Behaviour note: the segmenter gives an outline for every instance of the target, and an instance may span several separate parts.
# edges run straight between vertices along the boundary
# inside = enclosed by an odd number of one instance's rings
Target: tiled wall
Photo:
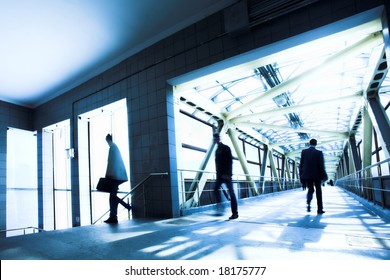
[[[127,97],[128,114],[131,180],[133,185],[145,178],[151,172],[169,172],[170,176],[163,180],[153,180],[147,185],[148,191],[146,206],[147,215],[157,217],[174,217],[179,216],[176,167],[176,152],[174,118],[174,105],[172,88],[165,82],[169,79],[212,64],[248,51],[310,30],[388,2],[388,0],[342,0],[322,0],[303,9],[252,28],[249,32],[236,36],[232,36],[224,33],[224,17],[222,11],[182,30],[133,56],[102,74],[35,109],[34,128],[39,131],[46,126],[70,118],[73,143],[77,156],[77,115]],[[78,164],[77,157],[72,161],[72,179],[74,218],[74,225],[78,225],[77,221],[78,213]],[[144,209],[137,209],[137,201],[133,201],[136,216],[142,216]],[[0,135],[2,144],[4,136]],[[2,171],[4,165],[2,160]],[[2,149],[1,154],[4,157]]]

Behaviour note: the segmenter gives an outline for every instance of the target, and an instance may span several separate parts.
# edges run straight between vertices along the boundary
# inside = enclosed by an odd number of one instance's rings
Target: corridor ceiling
[[[1,0],[0,5],[0,100],[33,108],[71,89],[113,66],[146,47],[180,30],[185,27],[234,3],[237,0],[200,0],[194,1],[172,0],[81,0]]]
[[[220,63],[171,80],[170,83],[175,86],[181,109],[197,117],[214,125],[219,121],[223,121],[225,130],[232,127],[238,137],[258,146],[266,144],[275,151],[294,159],[300,157],[301,150],[307,147],[309,139],[314,138],[318,139],[318,148],[324,152],[327,172],[333,178],[350,135],[355,135],[358,143],[362,140],[361,109],[364,104],[366,91],[373,87],[381,87],[380,96],[386,105],[389,101],[387,67],[384,56],[385,47],[383,34],[387,34],[387,30],[383,30],[380,14],[370,16],[367,14],[348,19],[253,51]]]

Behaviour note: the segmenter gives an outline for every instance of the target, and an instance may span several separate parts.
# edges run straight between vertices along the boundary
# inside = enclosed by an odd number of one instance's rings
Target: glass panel
[[[90,143],[90,155],[91,177],[91,183],[92,189],[95,189],[100,177],[105,177],[105,175],[107,164],[107,157],[109,149],[105,138],[108,133],[112,134],[111,125],[111,114],[107,112],[99,115],[95,116],[89,120],[90,128],[90,137],[89,135]]]
[[[260,166],[258,165],[249,163],[248,166],[249,173],[252,175],[256,175],[254,177],[254,179],[258,180],[260,172]]]
[[[44,213],[44,229],[62,229],[72,227],[71,194],[70,171],[70,156],[69,152],[70,146],[70,121],[68,120],[51,125],[43,129],[43,168],[44,172],[43,185],[44,205],[43,209]]]
[[[17,129],[9,128],[7,132],[7,181],[6,210],[7,208],[6,225],[7,229],[13,229],[31,227],[38,227],[38,207],[37,184],[37,145],[36,132]],[[22,231],[8,231],[7,236],[19,235],[25,233]]]
[[[180,157],[187,160],[182,161],[183,165],[178,168],[180,169],[199,170],[200,166],[201,163],[206,155],[206,153],[184,148],[180,150]],[[213,155],[208,164],[205,170],[208,171],[214,172],[215,168],[214,155]],[[187,175],[183,178],[192,178],[195,176],[194,172],[190,172],[187,174],[186,172],[183,174]],[[193,176],[191,177],[186,177],[188,176]]]
[[[212,127],[192,118],[182,114],[180,114],[178,124],[178,129],[182,143],[190,145],[204,149],[207,149],[210,145],[212,138],[213,132]]]
[[[381,164],[381,166],[382,176],[386,176],[390,175],[390,163],[388,162]]]
[[[72,219],[71,202],[71,191],[69,190],[63,189],[65,190],[56,190],[55,193],[55,219],[56,229],[64,229],[72,227],[72,222],[71,217]]]
[[[258,163],[260,162],[259,159],[259,153],[258,148],[248,144],[245,145],[246,156],[247,160]]]

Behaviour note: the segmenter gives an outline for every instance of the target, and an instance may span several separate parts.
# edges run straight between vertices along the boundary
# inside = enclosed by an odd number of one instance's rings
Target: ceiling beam
[[[342,141],[348,139],[348,137],[343,138],[341,137],[330,137],[324,138],[326,137],[322,137],[319,139],[317,139],[317,147],[322,145],[325,144],[333,143],[338,141]],[[308,140],[306,138],[305,140],[301,140],[282,142],[275,142],[270,144],[270,146],[285,146],[297,144],[307,144],[308,142]]]
[[[339,158],[339,156],[327,156],[327,153],[333,152],[334,153],[340,153],[340,157],[341,156],[341,155],[343,151],[342,149],[334,150],[336,149],[330,150],[323,150],[319,149],[323,152],[324,156],[325,157],[334,158],[332,157],[336,158],[334,159]],[[291,158],[300,157],[302,149],[298,149],[300,150],[295,150],[291,152],[286,153],[286,157],[287,156]]]
[[[311,68],[296,76],[277,85],[253,100],[233,110],[227,114],[227,119],[232,119],[253,108],[259,105],[265,101],[273,98],[307,81],[314,79],[326,71],[338,65],[355,57],[365,51],[373,48],[383,43],[383,36],[381,32],[375,32],[365,37],[328,58],[319,67],[317,66]]]
[[[261,123],[243,122],[239,122],[234,124],[239,128],[244,127],[248,127],[262,129],[272,129],[278,131],[289,131],[299,133],[318,134],[323,135],[340,137],[344,138],[348,137],[349,133],[350,132],[340,132],[334,131],[320,130],[301,128],[303,127],[294,128],[287,126],[273,125],[271,124]]]
[[[240,116],[234,118],[229,121],[236,124],[251,121],[259,121],[260,118],[267,118],[265,117],[284,115],[290,113],[296,113],[301,112],[307,110],[311,110],[312,112],[314,106],[319,106],[337,104],[337,105],[341,104],[345,102],[356,102],[362,100],[363,93],[364,92],[360,91],[352,95],[341,97],[334,99],[318,101],[299,105],[277,108],[270,110],[257,113]],[[248,103],[249,104],[252,102]]]
[[[196,109],[201,111],[208,115],[215,118],[215,119],[222,120],[224,119],[224,117],[221,113],[221,108],[212,101],[193,90],[189,91],[186,91],[176,92],[179,97],[181,102],[183,102],[195,108]]]

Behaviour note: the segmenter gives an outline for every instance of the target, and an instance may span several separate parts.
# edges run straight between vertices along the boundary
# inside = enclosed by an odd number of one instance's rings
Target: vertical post
[[[262,163],[260,175],[260,187],[263,191],[264,193],[265,176],[267,164],[268,152],[269,149],[267,145],[264,145],[264,152],[263,154]]]
[[[352,173],[350,169],[350,161],[348,151],[347,149],[344,149],[345,166],[345,171],[347,175],[350,175]]]
[[[227,133],[231,141],[236,152],[241,165],[245,175],[246,175],[246,179],[249,184],[251,190],[254,195],[257,195],[257,191],[255,185],[255,184],[249,173],[248,167],[247,166],[247,162],[244,154],[240,148],[237,142],[234,131],[230,128],[228,128]]]
[[[362,112],[363,118],[363,140],[362,163],[362,169],[363,169],[371,165],[372,161],[372,132],[373,126],[370,117],[368,113],[367,107],[364,107]],[[372,180],[371,179],[371,170],[366,170],[362,175],[362,181],[364,184],[363,188],[364,197],[370,200],[372,196],[371,185]]]
[[[351,148],[350,146],[352,145],[349,143],[348,144],[348,156],[349,160],[350,174],[355,174],[356,172],[355,163],[354,165],[354,160]]]
[[[291,180],[292,182],[291,178],[291,175],[289,162],[287,157],[285,155],[283,158],[284,160],[284,164],[286,172],[285,170],[284,174],[288,173],[287,174],[287,178],[284,178],[284,181],[287,182],[288,180],[288,184],[292,187]]]
[[[270,149],[269,152],[269,159],[273,175],[275,176],[276,180],[276,181],[278,188],[279,191],[282,190],[280,184],[280,180],[278,172],[277,172],[272,151],[272,149]]]
[[[298,167],[297,160],[294,160],[294,169],[295,173],[294,178],[294,185],[296,181],[299,181],[299,187],[301,183],[300,182],[299,165]]]
[[[378,139],[383,151],[386,159],[390,157],[390,123],[389,118],[386,113],[379,99],[377,91],[373,96],[367,96],[368,106],[367,110],[369,115],[370,115],[372,124],[373,124],[378,135]]]
[[[362,168],[361,160],[360,160],[357,149],[357,145],[355,135],[351,135],[349,139],[350,148],[354,165],[355,169],[355,172],[361,170]]]

